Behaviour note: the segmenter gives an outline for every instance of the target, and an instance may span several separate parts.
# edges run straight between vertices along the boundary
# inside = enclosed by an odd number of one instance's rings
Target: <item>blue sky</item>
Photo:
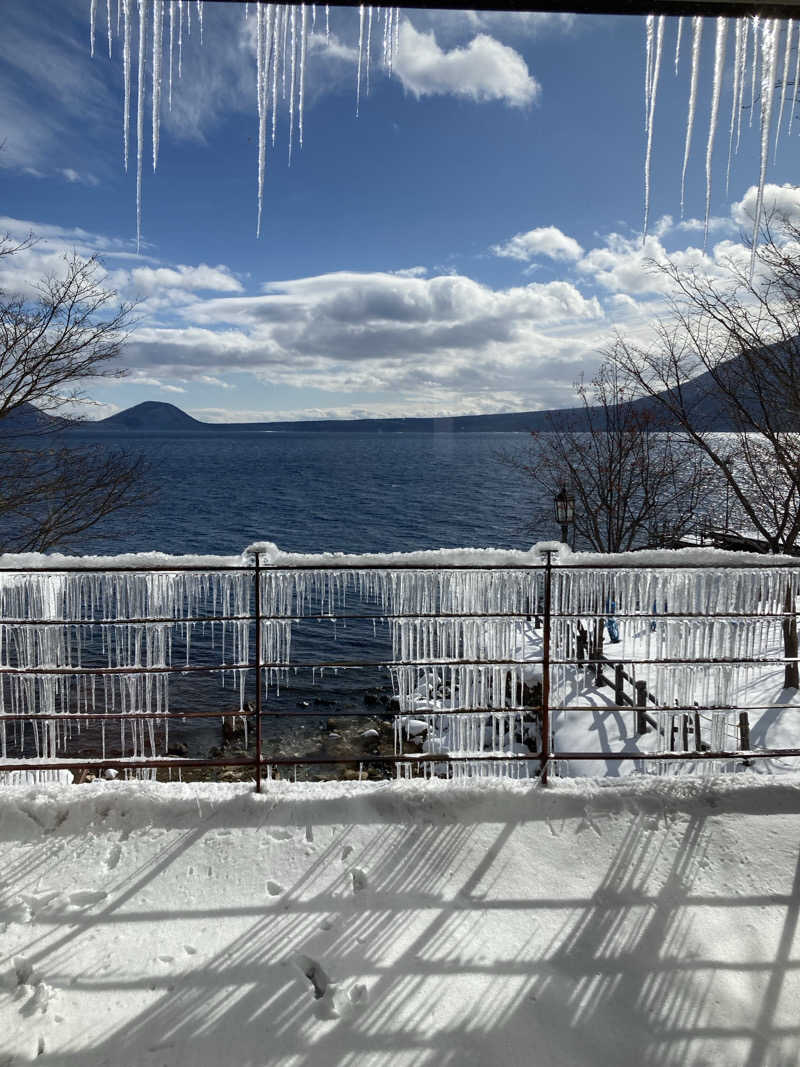
[[[716,144],[710,237],[704,256],[705,159],[714,53],[714,21],[704,20],[701,82],[683,225],[678,220],[689,79],[688,27],[684,28],[679,75],[673,69],[677,20],[668,18],[654,130],[650,237],[642,249],[644,132],[644,19],[411,11],[400,14],[399,51],[390,73],[381,65],[379,23],[376,15],[370,88],[355,116],[359,11],[333,8],[328,40],[321,6],[308,50],[303,147],[287,166],[287,116],[282,102],[276,148],[268,153],[262,236],[255,238],[257,144],[255,18],[240,5],[206,3],[202,47],[195,15],[191,38],[184,36],[182,80],[174,79],[171,112],[164,85],[158,170],[153,174],[150,123],[145,126],[142,246],[136,253],[135,156],[135,78],[130,169],[122,167],[122,57],[119,37],[108,60],[104,0],[99,0],[95,56],[89,54],[89,0],[5,0],[0,53],[0,231],[41,237],[35,248],[3,264],[0,286],[24,291],[41,272],[56,269],[65,250],[101,254],[108,284],[139,303],[137,326],[125,350],[126,379],[90,384],[94,418],[145,400],[170,400],[200,418],[218,421],[521,410],[569,404],[575,379],[593,372],[614,329],[637,331],[661,308],[662,283],[646,271],[646,259],[671,254],[715,272],[726,256],[740,257],[758,170],[758,129],[745,124],[728,194],[724,191],[733,68],[727,63]],[[795,212],[800,201],[790,184],[798,169],[798,119],[768,170],[769,202]]]

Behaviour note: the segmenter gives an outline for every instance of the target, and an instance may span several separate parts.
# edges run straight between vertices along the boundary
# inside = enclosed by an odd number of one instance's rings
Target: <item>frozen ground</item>
[[[509,781],[291,784],[271,783],[261,798],[246,786],[119,783],[2,789],[0,798],[0,1064],[11,1067],[36,1060],[42,1067],[275,1065],[281,1067],[556,1065],[790,1065],[800,1057],[800,865],[800,775],[777,778],[569,780],[547,787]]]

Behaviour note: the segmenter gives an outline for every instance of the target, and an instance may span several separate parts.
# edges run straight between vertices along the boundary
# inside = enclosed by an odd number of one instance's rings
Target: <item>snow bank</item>
[[[545,788],[517,781],[269,784],[261,797],[245,786],[100,783],[82,787],[28,786],[0,794],[0,930],[0,1030],[6,1063],[67,1067],[107,1065],[325,1067],[529,1066],[533,1061],[549,1065],[794,1063],[798,1057],[797,842],[800,835],[800,776],[779,779],[572,781]]]

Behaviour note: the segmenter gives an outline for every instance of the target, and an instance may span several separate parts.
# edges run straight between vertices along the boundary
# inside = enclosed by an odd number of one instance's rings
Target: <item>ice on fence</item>
[[[169,711],[169,674],[191,666],[192,635],[199,627],[212,637],[217,662],[235,678],[243,711],[246,673],[252,657],[253,555],[258,552],[261,661],[265,695],[294,668],[293,634],[298,618],[337,618],[349,605],[370,604],[375,625],[386,625],[391,650],[388,670],[399,708],[395,732],[396,755],[409,755],[406,765],[429,774],[513,773],[519,777],[538,771],[537,760],[520,758],[540,750],[537,686],[542,677],[542,629],[536,625],[543,609],[545,574],[541,544],[526,552],[478,548],[367,556],[285,554],[271,543],[259,543],[238,557],[169,557],[155,553],[118,557],[0,556],[0,742],[3,759],[30,743],[41,760],[57,757],[80,724],[69,712],[118,715],[103,731],[125,756],[157,756],[156,722]],[[579,661],[579,634],[615,620],[619,651],[633,682],[643,681],[660,706],[688,714],[696,707],[714,709],[703,713],[712,744],[732,748],[736,726],[730,712],[782,655],[782,613],[794,609],[798,578],[797,561],[697,549],[598,556],[560,551],[552,567],[551,704],[555,707],[586,700],[593,684]],[[459,757],[460,763],[419,759],[407,751],[412,729],[425,755]],[[667,751],[671,712],[660,712],[655,747]],[[2,722],[3,716],[31,716],[27,723]]]

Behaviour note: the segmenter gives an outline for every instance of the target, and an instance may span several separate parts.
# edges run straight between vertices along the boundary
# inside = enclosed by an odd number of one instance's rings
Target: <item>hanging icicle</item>
[[[696,106],[703,24],[702,17],[695,16],[693,20],[693,31],[691,77],[683,166],[681,178],[681,189],[680,212],[681,218],[684,218],[685,202],[685,186],[686,174],[690,153]]]
[[[664,32],[665,16],[659,16],[656,35],[652,69],[649,79],[649,88],[647,126],[647,136],[645,166],[645,206],[643,230],[643,244],[646,239],[649,218],[650,200],[650,173],[655,109],[660,72]],[[652,47],[651,41],[648,47]]]
[[[723,17],[717,17],[715,49],[714,76],[710,117],[706,153],[706,203],[704,233],[704,252],[707,244],[711,204],[712,178],[712,158],[719,111],[719,105],[725,56],[727,32],[727,19]]]

